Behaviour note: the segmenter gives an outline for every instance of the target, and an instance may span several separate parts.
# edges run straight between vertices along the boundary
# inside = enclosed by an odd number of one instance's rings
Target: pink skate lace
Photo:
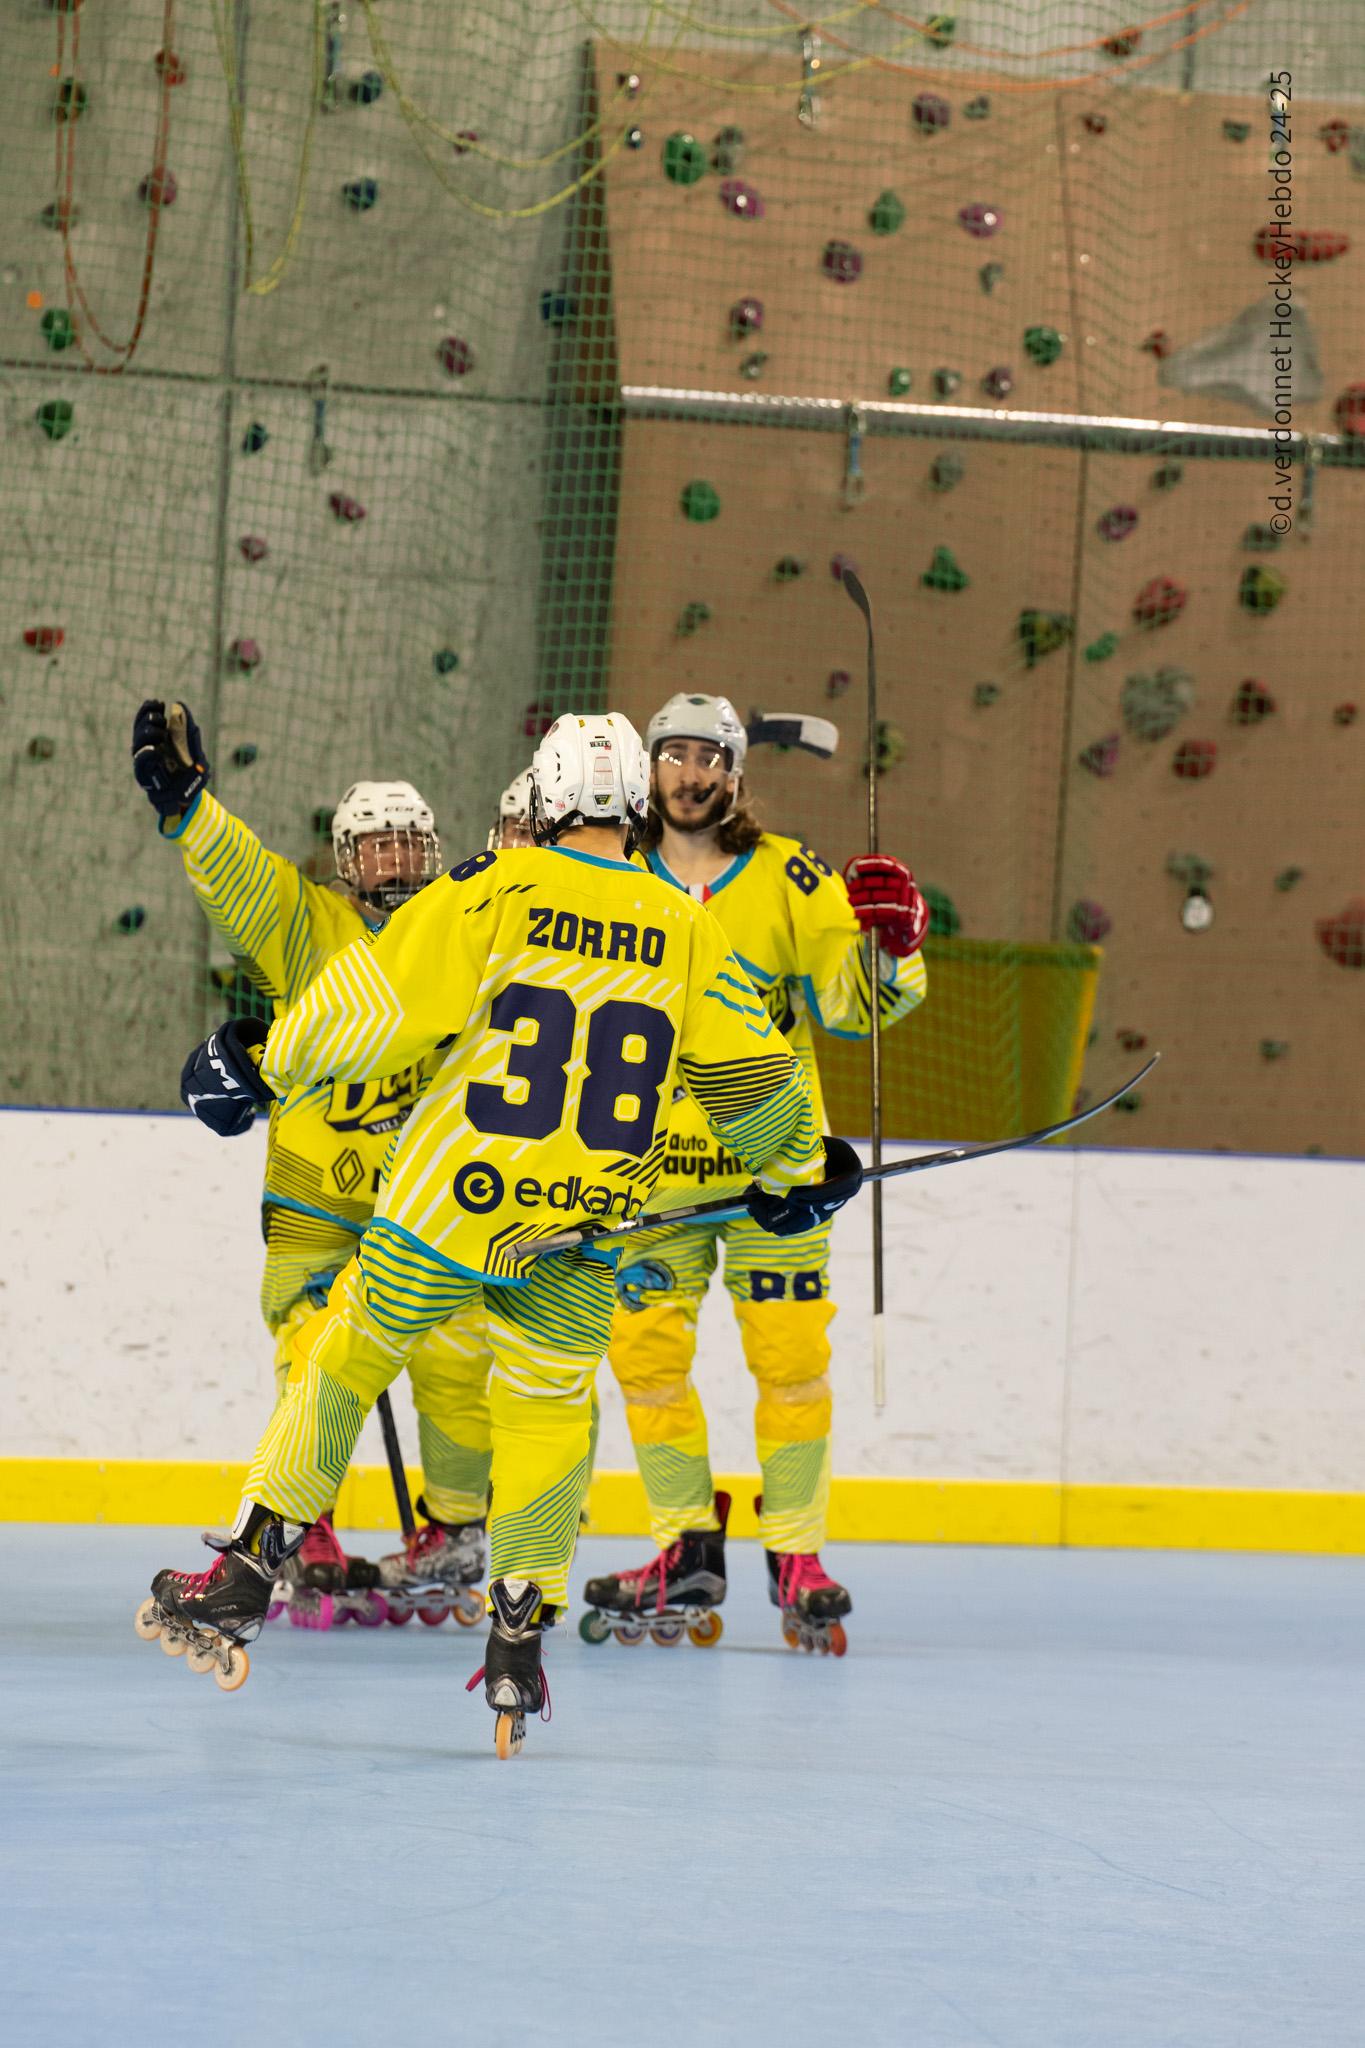
[[[634,1605],[643,1608],[647,1586],[652,1579],[658,1581],[655,1604],[656,1612],[662,1613],[666,1606],[666,1576],[671,1565],[678,1560],[682,1546],[681,1536],[667,1551],[659,1552],[647,1566],[621,1574],[620,1584],[624,1588],[634,1586]]]
[[[783,1555],[779,1564],[778,1581],[779,1601],[783,1607],[794,1606],[802,1592],[830,1588],[836,1584],[825,1571],[817,1553],[789,1553]]]
[[[440,1547],[445,1539],[445,1531],[439,1524],[428,1522],[416,1529],[411,1536],[404,1539],[410,1567],[414,1567],[427,1552]]]
[[[349,1562],[337,1539],[329,1516],[324,1516],[310,1527],[302,1542],[298,1555],[301,1565],[308,1565],[317,1563],[338,1565],[344,1570]]]
[[[207,1569],[197,1574],[185,1573],[175,1573],[175,1581],[183,1593],[200,1593],[223,1570],[225,1559],[220,1554]]]

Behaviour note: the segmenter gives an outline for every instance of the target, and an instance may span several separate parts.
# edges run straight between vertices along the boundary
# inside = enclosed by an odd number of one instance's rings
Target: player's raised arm
[[[928,910],[907,866],[895,857],[862,855],[849,862],[842,881],[812,849],[801,846],[785,864],[789,912],[801,986],[816,1022],[834,1036],[861,1038],[870,1032],[871,977],[866,936],[874,927],[880,936],[880,1021],[883,1028],[899,1020],[925,998],[928,979],[920,949],[928,929]]]

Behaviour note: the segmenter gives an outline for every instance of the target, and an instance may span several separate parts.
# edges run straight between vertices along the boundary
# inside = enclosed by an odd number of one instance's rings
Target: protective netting
[[[995,0],[934,14],[849,2],[813,18],[782,0],[502,0],[475,10],[438,0],[29,0],[6,17],[0,299],[6,407],[0,598],[8,791],[4,1096],[57,1103],[170,1104],[183,1050],[239,990],[128,772],[130,715],[145,695],[188,702],[204,730],[219,795],[275,849],[329,873],[329,810],[357,776],[405,776],[420,785],[454,854],[481,845],[498,792],[556,711],[612,702],[641,721],[676,688],[724,690],[742,711],[815,711],[843,728],[835,760],[756,749],[752,776],[767,822],[842,861],[866,842],[863,626],[839,582],[852,560],[872,597],[880,658],[880,836],[935,892],[930,1004],[887,1042],[887,1129],[902,1136],[990,1136],[1064,1112],[1078,1086],[1106,1089],[1158,1044],[1168,1067],[1104,1141],[1360,1151],[1365,1112],[1350,1085],[1365,938],[1358,805],[1356,510],[1365,219],[1365,3],[1353,0],[1197,0],[1147,15],[1096,0]],[[828,1048],[835,1123],[865,1130],[865,1054]]]

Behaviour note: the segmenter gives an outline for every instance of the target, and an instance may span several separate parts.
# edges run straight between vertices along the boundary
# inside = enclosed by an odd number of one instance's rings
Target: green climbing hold
[[[1074,629],[1074,620],[1068,615],[1027,609],[1021,612],[1018,619],[1017,632],[1025,654],[1027,667],[1031,668],[1047,654],[1063,646],[1071,639]]]
[[[721,509],[719,495],[711,484],[698,479],[686,485],[680,495],[680,505],[685,517],[695,523],[706,523],[716,519]]]
[[[712,614],[710,607],[704,601],[690,601],[683,609],[679,616],[675,629],[678,637],[690,637],[704,624],[710,621]]]
[[[945,592],[958,592],[968,587],[970,579],[957,562],[950,549],[944,546],[937,546],[934,550],[931,566],[921,577],[922,586]]]
[[[1253,552],[1273,552],[1281,545],[1281,536],[1271,526],[1259,523],[1253,523],[1244,530],[1241,544],[1245,550]]]
[[[41,316],[40,329],[50,349],[54,352],[63,352],[75,339],[75,326],[71,315],[65,308],[50,308]]]
[[[1293,889],[1303,878],[1304,871],[1301,867],[1289,866],[1278,872],[1274,879],[1274,887],[1277,892],[1286,893]]]
[[[904,759],[907,749],[905,737],[901,729],[885,721],[879,721],[876,729],[875,748],[875,765],[878,776],[885,773]],[[864,775],[868,771],[864,765]]]
[[[432,658],[433,671],[439,676],[444,676],[453,672],[458,668],[460,657],[457,651],[446,646],[434,651]]]
[[[1113,1106],[1116,1111],[1128,1114],[1136,1114],[1142,1106],[1142,1097],[1139,1093],[1131,1092],[1118,1098]]]
[[[927,21],[924,28],[925,39],[936,49],[946,49],[954,42],[956,27],[955,16],[944,14],[934,14]]]
[[[1259,1044],[1259,1050],[1262,1058],[1268,1062],[1278,1061],[1287,1055],[1289,1048],[1288,1042],[1264,1037]]]
[[[243,454],[251,454],[261,451],[267,444],[270,438],[267,428],[263,423],[257,421],[251,423],[245,431],[241,445]]]
[[[749,380],[757,380],[768,360],[767,352],[756,351],[743,359],[740,366],[741,374]]]
[[[247,768],[258,759],[259,749],[254,743],[243,743],[235,748],[231,756],[232,764],[238,768]]]
[[[117,929],[124,934],[132,934],[140,930],[146,922],[146,909],[140,905],[134,905],[122,912],[116,920]]]
[[[883,236],[894,234],[902,227],[905,217],[905,207],[895,192],[889,188],[882,191],[869,210],[868,223],[874,233]]]
[[[1187,889],[1204,893],[1215,874],[1214,866],[1200,855],[1190,852],[1176,852],[1168,855],[1165,865],[1166,873]]]
[[[1120,643],[1118,634],[1111,631],[1103,634],[1084,648],[1084,657],[1087,662],[1098,663],[1108,659],[1116,652]]]
[[[50,736],[39,734],[30,739],[27,749],[28,758],[43,762],[52,759],[56,751],[56,743]]]
[[[1225,119],[1222,124],[1222,132],[1225,139],[1238,144],[1246,141],[1251,131],[1251,124],[1248,122],[1230,119]]]
[[[951,368],[941,367],[934,370],[932,380],[935,396],[944,399],[951,397],[958,389],[962,382],[961,373]]]
[[[893,397],[902,397],[908,394],[912,387],[912,371],[907,367],[899,366],[893,368],[888,375],[888,394]]]
[[[663,166],[665,174],[670,181],[683,186],[693,186],[705,175],[708,167],[707,150],[691,134],[683,131],[676,131],[668,136],[663,147]]]
[[[774,568],[774,577],[777,582],[784,583],[795,581],[804,574],[806,565],[802,560],[789,554],[779,559]]]
[[[988,261],[978,269],[978,281],[983,294],[990,295],[993,291],[995,285],[1004,274],[1004,265],[997,261]]]
[[[1029,326],[1024,332],[1024,350],[1033,362],[1041,366],[1045,366],[1055,361],[1062,354],[1063,343],[1059,332],[1050,325]]]
[[[1242,606],[1258,614],[1268,613],[1276,608],[1285,594],[1286,586],[1283,578],[1274,572],[1258,565],[1246,569],[1242,575],[1239,597]]]
[[[68,400],[50,400],[37,407],[35,418],[43,432],[52,442],[61,441],[71,430],[74,419],[74,405]]]
[[[983,93],[976,96],[966,104],[963,110],[964,117],[969,120],[982,120],[989,117],[991,109],[991,103],[989,97]]]
[[[973,703],[978,708],[986,708],[998,701],[1002,694],[1001,687],[996,683],[989,681],[976,683],[973,690]]]
[[[334,811],[327,807],[318,807],[312,812],[310,822],[313,835],[322,839],[330,839],[332,834]]]
[[[53,102],[53,118],[58,125],[77,122],[89,106],[89,95],[85,85],[72,77],[65,77],[60,82]]]
[[[1177,461],[1168,461],[1159,466],[1153,474],[1152,484],[1155,489],[1166,490],[1173,488],[1183,480],[1183,464]]]
[[[939,492],[946,492],[955,488],[965,474],[965,462],[953,452],[945,452],[934,459],[928,473],[932,487]]]
[[[957,936],[962,929],[960,916],[950,896],[945,892],[931,885],[921,885],[921,893],[929,911],[930,917],[929,931],[933,937],[950,938]]]

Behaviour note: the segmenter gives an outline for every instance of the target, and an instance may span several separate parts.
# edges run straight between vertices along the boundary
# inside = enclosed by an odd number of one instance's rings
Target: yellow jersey
[[[842,879],[810,848],[791,838],[765,832],[754,850],[737,856],[714,882],[689,888],[670,872],[658,849],[640,857],[657,877],[705,906],[722,928],[744,970],[764,1000],[771,1019],[800,1062],[807,1078],[819,1129],[826,1127],[811,1025],[840,1037],[865,1038],[871,1028],[869,953]],[[745,1176],[685,1097],[677,1101],[671,1114],[660,1196],[663,1203],[695,1201],[702,1194],[723,1193]],[[883,1029],[895,1023],[924,1000],[927,985],[925,964],[920,954],[898,961],[882,954],[878,1018]]]
[[[475,1277],[515,1283],[528,1277],[528,1243],[576,1224],[632,1217],[643,1208],[666,1156],[668,1106],[680,1081],[718,1146],[775,1187],[809,1183],[823,1175],[823,1153],[805,1074],[732,954],[720,924],[685,895],[637,866],[568,848],[529,848],[477,854],[397,911],[383,928],[337,953],[271,1030],[261,1065],[266,1083],[283,1095],[327,1077],[337,1083],[436,1057],[435,1072],[387,1157],[374,1214],[440,1260]]]

